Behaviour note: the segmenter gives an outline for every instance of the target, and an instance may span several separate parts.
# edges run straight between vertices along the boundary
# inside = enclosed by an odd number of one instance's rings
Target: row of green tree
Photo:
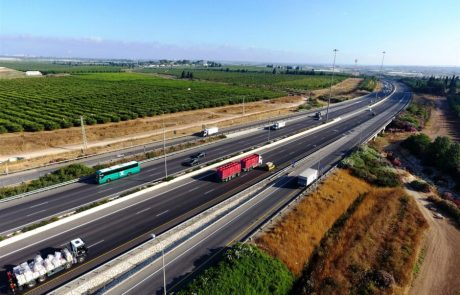
[[[459,80],[458,76],[453,75],[452,77],[447,76],[443,77],[437,78],[433,76],[420,78],[404,78],[400,80],[409,85],[415,92],[428,93],[428,94],[441,95],[449,94],[452,95],[456,94],[457,88],[457,84]]]
[[[427,164],[438,168],[441,170],[450,174],[460,181],[460,144],[453,142],[449,137],[438,137],[433,141],[425,134],[421,133],[416,135],[412,135],[402,142],[402,146],[410,151],[415,155],[423,160]]]

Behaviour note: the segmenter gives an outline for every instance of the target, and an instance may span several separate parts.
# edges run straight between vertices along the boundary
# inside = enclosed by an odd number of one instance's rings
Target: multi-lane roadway
[[[158,234],[180,222],[266,177],[267,172],[255,170],[227,183],[216,183],[209,172],[169,188],[146,194],[135,201],[123,205],[111,212],[105,211],[95,216],[89,216],[79,221],[40,235],[33,236],[2,248],[0,252],[0,266],[5,267],[19,263],[34,256],[38,252],[43,252],[62,245],[75,237],[82,237],[90,247],[90,256],[93,260],[66,275],[39,288],[36,292],[41,292],[83,272],[138,243],[146,240],[152,232]],[[262,152],[266,161],[272,161],[281,166],[290,164],[293,160],[303,157],[336,140],[372,117],[369,111],[360,114],[318,131],[292,141],[287,144]],[[97,186],[93,184],[83,184],[72,196],[65,200],[67,193],[59,192],[62,196],[61,202],[65,202],[88,195],[113,186],[122,189],[154,177],[155,169],[149,170],[144,167],[144,174],[139,174],[138,178],[131,177],[121,181],[112,183],[108,186]],[[237,148],[247,147],[267,140],[267,132],[253,132],[243,140],[239,138],[218,143],[207,147],[208,157],[220,157],[227,154],[232,154],[235,150],[229,149],[232,145]],[[410,96],[400,84],[394,95],[373,110],[378,114],[387,114],[380,120],[388,120],[392,113],[396,113],[409,98]],[[285,128],[271,133],[288,134],[319,123],[308,117],[292,123]],[[354,102],[342,110],[346,113],[369,104],[368,100]],[[178,168],[186,155],[176,157]],[[246,141],[250,141],[258,137],[258,142],[246,145]],[[219,154],[223,148],[227,151]],[[384,123],[379,121],[376,125]],[[111,193],[106,191],[105,195]]]
[[[104,185],[97,185],[91,180],[71,184],[63,187],[24,198],[0,204],[0,217],[2,221],[0,225],[0,234],[5,234],[21,228],[32,223],[71,211],[81,206],[103,198],[117,196],[122,192],[152,181],[159,180],[165,176],[164,164],[162,158],[154,161],[142,163],[142,173]],[[200,150],[205,150],[207,155],[204,161],[211,161],[249,148],[265,142],[268,140],[296,133],[300,130],[320,125],[321,121],[316,120],[311,116],[303,115],[288,123],[285,128],[271,132],[261,129],[235,137],[230,138],[185,152],[174,155],[167,158],[168,174],[176,173],[190,168],[181,166],[190,156]],[[371,99],[375,99],[374,93],[342,105],[331,107],[330,118],[337,118],[369,104]],[[384,97],[383,93],[380,93],[380,98]]]

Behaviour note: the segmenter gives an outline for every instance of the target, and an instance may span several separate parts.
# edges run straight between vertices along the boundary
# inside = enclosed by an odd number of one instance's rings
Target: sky
[[[134,0],[128,1],[78,0],[0,0],[0,55],[15,55],[61,57],[152,59],[203,59],[208,60],[289,63],[332,63],[333,49],[337,49],[337,64],[354,64],[356,58],[359,65],[377,65],[381,63],[383,50],[385,53],[385,65],[431,65],[460,66],[460,0],[387,0],[380,1],[364,0],[327,0],[298,0],[195,0],[191,1],[167,0]]]

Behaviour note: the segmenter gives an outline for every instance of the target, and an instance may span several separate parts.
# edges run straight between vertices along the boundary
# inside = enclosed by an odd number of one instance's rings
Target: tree
[[[453,75],[449,85],[449,94],[456,94],[456,86],[458,77],[455,77],[455,75]]]
[[[443,166],[444,169],[449,172],[455,173],[460,167],[460,144],[454,143],[452,143],[450,147],[445,154],[443,158],[442,163],[446,166]]]
[[[193,76],[193,72],[190,72],[190,73],[189,77],[192,81],[194,77]]]
[[[430,163],[434,164],[437,166],[442,167],[446,165],[446,160],[447,162],[450,160],[445,158],[446,155],[451,146],[452,142],[451,141],[448,137],[442,136],[443,137],[438,137],[433,141],[435,142],[431,143],[427,151],[426,158],[426,160]]]
[[[274,68],[272,72],[272,74],[276,74],[276,68]]]
[[[185,71],[182,71],[181,75],[181,79],[184,79],[186,74],[185,75]]]

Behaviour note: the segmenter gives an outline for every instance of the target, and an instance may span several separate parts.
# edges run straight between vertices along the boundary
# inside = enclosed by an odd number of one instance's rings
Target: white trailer
[[[53,254],[49,254],[44,258],[40,255],[36,255],[34,259],[30,262],[24,262],[16,266],[10,271],[7,272],[8,282],[11,289],[14,294],[16,289],[22,290],[26,286],[30,288],[34,287],[38,282],[40,283],[44,281],[49,277],[64,270],[71,268],[73,264],[81,263],[85,260],[87,253],[87,248],[84,242],[79,238],[70,241],[69,248],[64,248],[56,250]]]
[[[286,126],[286,122],[284,121],[277,121],[279,122],[275,122],[271,127],[272,129],[277,130],[285,127]]]
[[[206,129],[202,130],[202,133],[201,133],[203,137],[205,137],[213,135],[213,134],[217,134],[219,131],[218,127],[211,127],[209,128],[204,128]]]
[[[298,176],[298,185],[303,187],[307,187],[308,186],[315,181],[318,177],[318,170],[310,168],[308,168],[300,173]]]

